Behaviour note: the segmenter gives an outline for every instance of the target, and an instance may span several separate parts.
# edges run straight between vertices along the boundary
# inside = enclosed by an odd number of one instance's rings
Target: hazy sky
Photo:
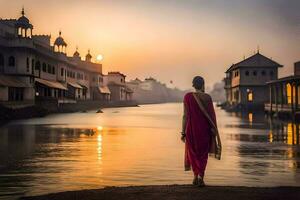
[[[202,75],[210,86],[224,77],[224,71],[233,63],[240,61],[243,57],[252,55],[259,44],[261,53],[286,66],[280,72],[280,76],[291,74],[293,70],[293,62],[300,60],[300,0],[294,0],[155,0],[67,0],[63,1],[53,0],[49,1],[31,0],[0,0],[0,18],[18,18],[23,4],[26,14],[33,24],[35,34],[51,34],[54,41],[60,29],[68,45],[68,54],[73,54],[75,47],[79,46],[79,51],[83,57],[89,48],[94,58],[99,54],[103,55],[104,72],[118,70],[128,75],[129,80],[136,77],[144,78],[152,75],[165,83],[173,79],[174,85],[182,88],[189,88],[194,75]]]

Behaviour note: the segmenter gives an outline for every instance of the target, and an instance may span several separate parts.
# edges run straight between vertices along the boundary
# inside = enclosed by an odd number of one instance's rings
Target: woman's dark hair
[[[204,84],[204,79],[200,76],[196,76],[195,78],[194,76],[193,83],[192,81],[193,86],[196,90],[200,90],[204,92],[204,88],[205,88],[204,86],[205,82]]]

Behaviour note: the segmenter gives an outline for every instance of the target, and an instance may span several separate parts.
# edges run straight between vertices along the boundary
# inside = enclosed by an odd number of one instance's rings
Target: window
[[[42,71],[45,72],[47,71],[47,67],[45,63],[43,63],[42,67]]]
[[[52,66],[52,74],[55,74],[55,68],[56,67]]]
[[[35,65],[35,69],[38,70],[40,70],[41,66],[40,61],[37,61]]]
[[[77,73],[77,79],[82,80],[83,80],[83,74],[79,73]]]
[[[31,69],[32,67],[31,71],[32,69],[31,73],[34,74],[34,68],[35,60],[33,58],[31,61]]]
[[[270,76],[273,76],[274,74],[274,72],[272,71],[270,71]]]
[[[12,56],[10,56],[8,60],[8,66],[13,67],[15,66],[15,58]]]
[[[0,54],[0,73],[3,72],[4,72],[4,58],[2,54]]]
[[[64,76],[64,68],[61,68],[61,76]]]
[[[263,70],[261,73],[263,77],[264,76],[266,75],[266,71]]]
[[[24,88],[20,88],[10,87],[8,89],[8,97],[9,101],[22,101],[24,96]]]
[[[239,71],[234,71],[234,77],[240,76],[239,75]]]
[[[30,68],[29,59],[27,56],[26,63],[26,70],[28,73],[30,69],[28,68]]]
[[[256,76],[257,75],[257,71],[253,71],[253,75]]]
[[[289,104],[291,104],[292,100],[292,88],[290,83],[288,83],[287,85],[286,83],[286,88],[287,102]]]
[[[249,76],[249,71],[246,71],[245,74],[247,76]]]
[[[0,66],[4,66],[4,57],[1,53],[0,56]]]
[[[123,80],[121,77],[121,82],[122,84]]]
[[[251,90],[247,90],[247,98],[248,102],[252,102],[253,100],[253,92]]]
[[[47,68],[47,72],[51,74],[52,72],[51,66],[48,64]]]

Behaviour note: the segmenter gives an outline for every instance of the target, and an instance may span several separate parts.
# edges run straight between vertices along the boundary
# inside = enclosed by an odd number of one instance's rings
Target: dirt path
[[[125,187],[109,187],[102,189],[91,190],[73,191],[34,197],[26,197],[21,199],[32,200],[94,200],[98,199],[113,200],[136,200],[140,199],[151,200],[216,200],[256,200],[300,200],[300,187],[288,187],[266,188],[237,187],[224,187],[210,186],[203,188],[199,188],[189,185],[171,185],[169,186],[147,186]]]

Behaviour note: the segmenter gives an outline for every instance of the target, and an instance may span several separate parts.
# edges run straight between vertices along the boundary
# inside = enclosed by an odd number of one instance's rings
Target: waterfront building
[[[110,88],[104,84],[104,76],[102,72],[102,64],[93,62],[92,57],[89,50],[83,61],[80,56],[77,48],[73,56],[68,56],[66,52],[67,44],[60,31],[52,46],[50,35],[33,35],[33,26],[25,15],[24,8],[19,19],[0,19],[0,104],[12,107],[17,106],[27,106],[37,104],[47,106],[50,102],[57,106],[68,103],[77,103],[80,101],[92,100],[97,101],[109,101],[111,98]],[[110,73],[108,75],[110,82],[110,86],[114,91],[114,98],[117,100],[131,100],[132,92],[125,84],[125,75]],[[116,90],[121,91],[118,97]],[[122,79],[122,82],[116,79],[119,75],[118,79]],[[116,87],[112,84],[121,85]]]
[[[294,64],[294,75],[289,76],[281,78],[276,80],[270,81],[267,83],[269,88],[269,100],[265,105],[265,110],[270,113],[283,114],[287,114],[293,117],[298,117],[300,113],[300,61]]]
[[[102,72],[102,66],[101,64],[92,62],[92,56],[89,50],[85,58],[85,60],[82,60],[79,53],[77,49],[76,50],[73,55],[73,57],[69,57],[69,58],[72,62],[76,63],[78,70],[82,70],[85,72],[83,73],[77,73],[77,75],[76,80],[77,78],[79,84],[82,88],[83,95],[85,99],[100,100],[109,100],[110,93],[108,89],[107,93],[101,93],[102,88],[107,88],[104,84],[103,78],[104,76]]]
[[[107,85],[110,91],[111,99],[113,101],[131,101],[132,99],[133,90],[128,86],[126,84],[126,75],[123,74],[119,72],[108,72],[108,74],[106,76]]]
[[[246,108],[263,107],[264,103],[268,102],[268,89],[267,82],[278,78],[278,68],[283,66],[275,61],[259,53],[259,50],[257,53],[250,57],[230,66],[225,73],[227,74],[224,80],[225,84],[226,102],[226,106],[230,108],[239,108],[237,109]]]

